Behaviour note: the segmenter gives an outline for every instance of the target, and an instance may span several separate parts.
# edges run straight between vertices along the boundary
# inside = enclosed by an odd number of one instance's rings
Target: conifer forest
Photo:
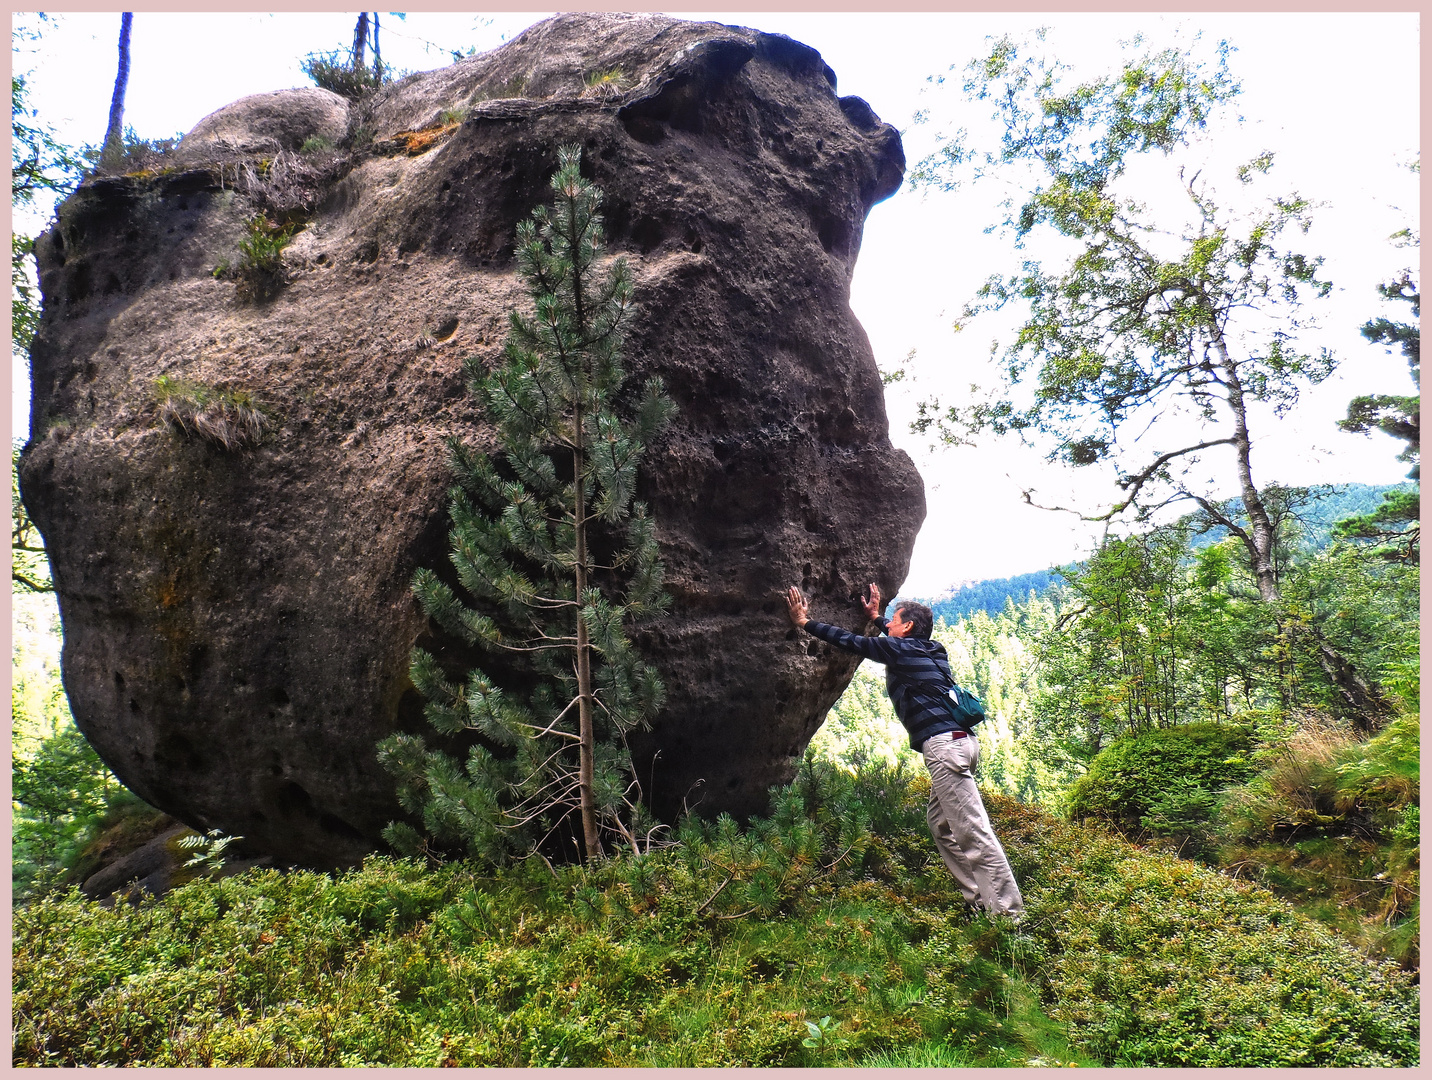
[[[301,59],[309,136],[249,145],[211,115],[200,165],[194,137],[144,138],[125,122],[126,89],[153,53],[130,54],[161,15],[104,16],[119,59],[103,78],[109,130],[72,146],[37,96],[35,63],[68,16],[18,17],[12,29],[12,353],[35,382],[31,429],[12,444],[12,1063],[18,1067],[1416,1067],[1420,1062],[1420,229],[1412,209],[1336,349],[1326,331],[1344,269],[1275,140],[1238,160],[1212,152],[1250,127],[1236,37],[1130,38],[1104,70],[1063,53],[1043,31],[964,41],[913,119],[844,93],[812,47],[769,33],[641,15],[560,15],[492,50],[442,41],[432,77],[392,59],[426,25],[397,13],[333,14],[334,46]],[[456,287],[401,355],[415,372],[451,363],[422,436],[346,419],[327,447],[427,455],[441,481],[389,480],[395,535],[417,490],[436,496],[390,607],[404,637],[390,724],[352,767],[383,789],[372,834],[338,822],[347,861],[277,857],[136,772],[92,718],[81,647],[105,553],[76,557],[54,478],[68,448],[112,437],[118,469],[141,444],[226,477],[303,439],[327,422],[311,389],[287,397],[244,367],[210,380],[179,366],[91,386],[137,395],[113,425],[63,377],[64,325],[133,283],[74,285],[106,199],[125,198],[133,219],[174,192],[226,223],[182,241],[229,253],[186,271],[238,327],[299,306],[325,275],[390,273],[448,288],[420,259],[442,241],[500,309],[480,330]],[[733,356],[748,346],[683,297],[725,295],[748,322],[787,316],[784,288],[847,300],[857,254],[887,219],[867,214],[898,153],[898,199],[980,221],[1002,252],[941,315],[959,349],[912,351],[898,369],[852,323],[850,365],[821,376],[874,394],[870,415],[832,409],[796,377],[813,321],[770,335],[779,438],[823,440],[820,461],[908,446],[929,495],[962,485],[954,454],[973,445],[1044,455],[1021,503],[1096,536],[1078,556],[928,589],[891,581],[883,615],[927,604],[955,681],[983,702],[976,783],[1026,904],[1016,919],[967,904],[930,835],[931,779],[874,661],[846,669],[786,620],[785,581],[708,583],[671,506],[788,507],[751,479],[738,493],[684,492],[682,477],[744,460],[720,426],[735,377],[672,345],[721,334]],[[795,745],[756,813],[709,811],[655,791],[652,779],[712,718],[671,715],[723,671],[722,635],[769,642],[765,688],[802,671],[834,687],[802,729],[821,688],[744,695],[731,708]],[[736,158],[806,170],[769,200],[805,198],[801,184],[850,184],[855,216],[800,219],[820,268],[798,283],[733,279],[721,247],[759,250],[785,234],[726,221],[691,188],[652,208],[611,146],[739,189]],[[728,520],[757,562],[797,536],[816,619],[868,635],[860,602],[821,577],[820,560],[910,559],[910,550],[844,549],[814,480],[804,521]],[[417,201],[456,207],[463,181],[421,184],[423,163],[462,152],[511,183],[502,237],[418,232]],[[1382,448],[1397,482],[1283,482],[1270,436],[1307,427],[1310,439]],[[315,538],[316,558],[363,592],[358,545]],[[1407,375],[1400,392],[1358,383],[1361,350]],[[138,717],[142,694],[120,657],[102,689]],[[777,491],[793,455],[762,449],[753,475]],[[1335,420],[1318,420],[1308,402],[1331,385],[1354,387]],[[897,540],[906,522],[873,502],[862,512]],[[969,530],[1013,529],[971,499]],[[171,640],[184,601],[153,593]],[[200,682],[165,675],[186,708]],[[124,266],[161,258],[131,238]],[[827,116],[823,141],[790,117]],[[359,216],[367,232],[329,259]],[[303,700],[268,703],[285,724]],[[380,633],[355,616],[352,639]]]

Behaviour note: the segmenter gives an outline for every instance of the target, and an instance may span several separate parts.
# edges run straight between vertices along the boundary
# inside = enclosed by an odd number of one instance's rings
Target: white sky
[[[1237,108],[1248,120],[1242,135],[1220,135],[1213,152],[1238,161],[1265,147],[1279,153],[1274,175],[1286,187],[1323,202],[1308,247],[1326,256],[1325,272],[1338,286],[1323,315],[1324,342],[1342,358],[1342,369],[1281,423],[1264,420],[1256,434],[1255,467],[1259,481],[1396,483],[1407,471],[1391,438],[1346,436],[1333,426],[1356,393],[1410,393],[1405,361],[1361,340],[1356,328],[1381,310],[1372,286],[1415,260],[1415,252],[1397,251],[1385,239],[1398,228],[1417,225],[1417,178],[1405,167],[1418,151],[1418,17],[1414,14],[1317,14],[1086,15],[730,13],[682,13],[681,18],[710,18],[790,35],[818,49],[837,74],[840,94],[857,94],[904,133],[907,158],[912,164],[932,148],[935,130],[976,124],[950,92],[930,92],[926,79],[981,53],[985,36],[1049,25],[1051,50],[1070,64],[1100,63],[1114,41],[1141,29],[1160,40],[1177,24],[1232,41],[1233,71],[1245,87]],[[919,378],[892,385],[887,394],[892,440],[910,452],[925,478],[930,510],[902,595],[930,595],[955,582],[1021,573],[1082,556],[1091,534],[1068,517],[1024,506],[1018,492],[1031,483],[1053,502],[1081,496],[1090,508],[1112,493],[1105,479],[1045,466],[1041,456],[1008,443],[931,452],[906,429],[917,398],[982,379],[993,327],[975,327],[956,337],[949,324],[987,274],[1011,268],[1008,243],[982,231],[994,218],[992,191],[923,196],[903,188],[869,215],[851,300],[883,368],[898,367],[913,347]],[[143,138],[166,137],[189,130],[201,117],[246,94],[308,84],[297,64],[304,55],[351,42],[354,14],[162,14],[139,12],[135,17],[125,121]],[[114,76],[118,15],[73,13],[12,57],[16,71],[29,73],[31,101],[66,143],[98,142],[103,134]],[[499,14],[410,13],[405,21],[383,17],[384,59],[398,68],[420,70],[451,62],[447,49],[493,48],[543,16],[539,13]],[[26,432],[29,387],[17,371],[12,412],[15,435]],[[933,111],[931,124],[912,127],[911,116],[922,107]]]

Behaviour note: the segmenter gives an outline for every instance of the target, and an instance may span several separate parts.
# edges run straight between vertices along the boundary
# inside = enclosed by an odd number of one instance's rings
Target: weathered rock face
[[[631,260],[639,302],[626,353],[634,375],[660,374],[681,413],[647,459],[640,494],[652,507],[667,568],[672,612],[637,636],[670,688],[666,709],[637,747],[647,794],[659,811],[761,812],[769,785],[782,782],[852,673],[855,661],[790,630],[779,590],[799,582],[821,617],[855,622],[858,592],[872,580],[891,596],[902,582],[924,510],[923,487],[908,457],[892,448],[872,350],[848,306],[848,284],[869,207],[897,189],[904,165],[899,136],[858,99],[836,97],[833,75],[813,50],[782,36],[653,16],[576,15],[549,19],[497,51],[399,82],[359,108],[313,90],[250,97],[207,119],[179,147],[174,171],[90,180],[61,209],[58,226],[38,243],[45,316],[34,347],[32,437],[21,468],[24,497],[49,546],[65,629],[63,673],[77,722],[112,768],[145,799],[199,829],[220,828],[279,860],[334,867],[358,860],[399,810],[373,744],[394,729],[428,732],[406,668],[415,641],[442,650],[408,592],[415,566],[446,567],[446,435],[490,446],[491,435],[461,384],[462,356],[498,357],[508,310],[524,301],[511,256],[515,224],[546,198],[557,146],[576,141],[606,198],[610,248]],[[161,375],[251,393],[269,410],[269,430],[259,446],[234,453],[172,432],[158,420],[154,381]],[[270,303],[244,305],[214,267],[235,258],[249,217],[261,211],[307,222],[284,255],[290,281]],[[343,116],[350,148],[318,156],[277,152],[337,129]],[[586,87],[585,75],[616,70],[617,90]]]
[[[251,95],[203,119],[183,139],[185,157],[198,160],[228,151],[274,154],[279,151],[299,151],[309,139],[323,140],[333,147],[347,136],[350,109],[347,100],[335,93],[319,88],[304,88]]]

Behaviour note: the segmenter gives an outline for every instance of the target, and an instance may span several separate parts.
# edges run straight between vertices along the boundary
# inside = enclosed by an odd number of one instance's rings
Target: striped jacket
[[[927,739],[936,734],[963,731],[942,700],[943,692],[954,684],[945,647],[937,641],[921,638],[856,635],[839,627],[810,620],[803,627],[808,633],[838,648],[885,665],[887,690],[897,715],[907,730],[912,748],[919,751]],[[884,618],[875,621],[882,632],[888,627]]]

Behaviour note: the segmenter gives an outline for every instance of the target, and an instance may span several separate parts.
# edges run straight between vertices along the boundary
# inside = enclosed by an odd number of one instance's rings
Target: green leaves
[[[1369,545],[1368,550],[1373,556],[1391,561],[1415,564],[1420,561],[1420,493],[1415,491],[1394,491],[1384,494],[1382,504],[1369,513],[1343,519],[1334,526],[1334,536],[1342,539],[1376,541],[1376,546]]]
[[[12,209],[31,208],[46,195],[61,200],[77,185],[84,171],[84,161],[76,151],[55,139],[53,131],[28,104],[28,89],[25,76],[12,74]],[[12,350],[27,355],[39,323],[40,309],[39,290],[29,271],[35,238],[12,231]]]
[[[221,871],[226,861],[224,854],[229,845],[243,837],[226,835],[219,829],[211,829],[202,835],[196,834],[180,837],[176,842],[180,848],[193,852],[183,865],[186,868],[200,869],[204,874],[212,876]]]
[[[973,151],[968,144],[968,132],[946,137],[942,149],[918,163],[911,178],[915,184],[951,189],[1015,162],[1034,162],[1055,181],[1063,181],[1083,190],[1100,190],[1123,174],[1131,156],[1153,152],[1168,153],[1206,125],[1213,114],[1240,91],[1228,68],[1229,45],[1220,41],[1207,59],[1173,48],[1134,54],[1120,72],[1071,85],[1071,68],[1044,54],[1042,31],[1033,40],[1017,41],[1007,36],[996,41],[987,55],[968,62],[963,90],[969,100],[990,102],[1002,132],[998,151]],[[1143,43],[1136,40],[1129,48],[1140,49]]]
[[[804,1021],[809,1034],[802,1041],[802,1045],[822,1053],[829,1049],[835,1039],[836,1031],[840,1025],[840,1021],[833,1021],[829,1015],[821,1017],[818,1022]]]
[[[1350,401],[1346,419],[1337,422],[1342,430],[1355,433],[1367,433],[1375,428],[1407,443],[1397,460],[1413,463],[1408,475],[1415,480],[1420,474],[1420,395],[1362,395]],[[1363,324],[1359,331],[1366,340],[1388,346],[1397,345],[1408,362],[1413,382],[1420,383],[1420,328],[1417,322],[1401,322],[1378,316]],[[1403,270],[1397,278],[1377,286],[1384,299],[1409,302],[1414,320],[1420,316],[1420,290],[1412,270]],[[1415,539],[1411,551],[1415,553]]]

